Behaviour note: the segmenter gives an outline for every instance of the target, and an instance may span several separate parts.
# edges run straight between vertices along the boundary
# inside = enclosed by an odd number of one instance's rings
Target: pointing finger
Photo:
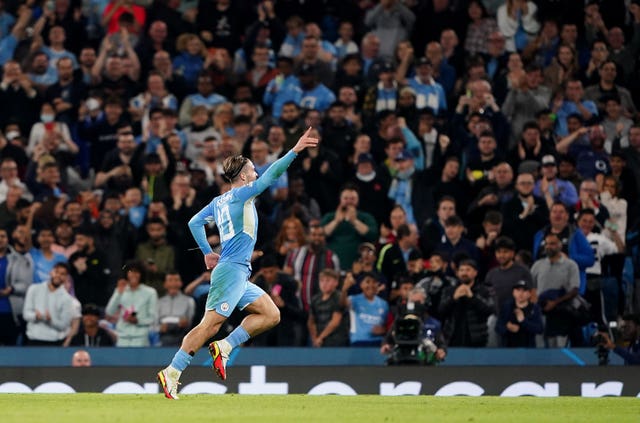
[[[313,128],[310,126],[304,134],[303,137],[308,137],[310,133],[310,132]]]

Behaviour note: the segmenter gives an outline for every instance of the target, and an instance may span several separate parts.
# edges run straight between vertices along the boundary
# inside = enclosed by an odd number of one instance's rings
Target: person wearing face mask
[[[72,153],[77,153],[78,149],[77,145],[72,141],[69,129],[66,123],[56,121],[56,115],[55,110],[50,103],[44,103],[41,107],[40,122],[35,123],[31,130],[27,147],[27,152],[30,156],[35,153],[38,146],[43,145],[44,141],[50,138],[56,138],[60,141],[59,149],[63,151],[68,151]]]
[[[355,165],[355,175],[351,178],[351,183],[356,186],[360,195],[360,203],[362,208],[369,211],[378,222],[384,222],[388,219],[392,204],[387,195],[389,185],[389,181],[378,172],[373,156],[368,153],[362,153],[357,157],[357,161]]]

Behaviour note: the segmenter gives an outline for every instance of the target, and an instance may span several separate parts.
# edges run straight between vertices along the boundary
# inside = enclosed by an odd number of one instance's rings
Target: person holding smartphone
[[[149,346],[149,332],[156,318],[158,297],[156,290],[144,284],[146,276],[145,265],[139,261],[130,261],[123,267],[124,277],[118,280],[116,288],[106,307],[106,314],[117,317],[116,330],[118,337],[116,347],[144,347]]]
[[[253,279],[254,283],[268,294],[280,311],[281,320],[278,326],[252,339],[252,345],[259,346],[305,346],[307,338],[305,329],[307,318],[300,300],[297,296],[298,284],[292,277],[282,271],[275,256],[271,255],[264,255],[260,261],[261,269]]]

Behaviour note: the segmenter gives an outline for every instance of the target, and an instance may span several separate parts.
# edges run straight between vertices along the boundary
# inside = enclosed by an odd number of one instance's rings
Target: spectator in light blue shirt
[[[446,96],[443,87],[432,78],[432,63],[428,58],[423,57],[418,60],[416,68],[416,77],[409,80],[409,85],[416,91],[416,108],[421,109],[429,106],[437,114],[447,110]]]
[[[228,102],[227,101],[226,97],[216,93],[214,85],[211,77],[206,71],[202,71],[198,76],[197,81],[197,92],[186,97],[180,106],[179,115],[179,122],[180,126],[185,127],[189,125],[191,121],[192,109],[197,106],[205,106],[209,112],[213,112],[216,107],[222,103]]]
[[[24,5],[19,8],[17,12],[17,19],[13,16],[4,11],[4,0],[0,0],[0,66],[2,66],[9,60],[13,58],[13,55],[18,43],[24,35],[25,29],[29,23],[33,14],[32,9]]]
[[[335,96],[332,91],[323,84],[318,82],[318,79],[315,68],[313,65],[304,64],[300,70],[299,74],[299,78],[302,91],[300,105],[302,108],[316,110],[320,112],[326,111],[332,103],[336,101]]]
[[[567,126],[567,117],[573,114],[579,114],[587,124],[591,120],[598,115],[598,110],[596,104],[592,101],[588,100],[584,100],[584,92],[581,80],[574,79],[566,82],[565,95],[563,100],[554,101],[553,110],[556,114],[557,118],[556,123],[556,134],[561,137],[567,136],[569,133]]]
[[[389,311],[388,303],[377,295],[379,288],[379,284],[373,274],[365,274],[360,283],[360,287],[363,293],[347,296],[347,292],[351,286],[355,285],[355,279],[350,272],[344,281],[340,299],[340,302],[343,307],[348,307],[351,318],[350,339],[351,346],[374,347],[378,347],[382,344],[383,337],[386,333],[386,325],[387,315]]]
[[[72,61],[74,69],[78,69],[78,62],[75,54],[65,49],[64,44],[66,40],[66,35],[65,30],[62,26],[56,25],[49,30],[49,46],[42,46],[41,50],[45,52],[49,59],[49,66],[55,70],[59,59],[69,57]]]
[[[305,34],[303,30],[304,21],[298,16],[295,15],[288,18],[286,22],[287,34],[279,50],[279,55],[291,58],[298,56],[302,47],[302,43],[305,37]]]
[[[541,161],[542,165],[541,171],[542,177],[536,183],[534,190],[534,195],[545,199],[549,208],[557,201],[561,202],[568,207],[574,207],[578,200],[578,195],[575,186],[569,181],[564,180],[557,177],[558,171],[556,159],[553,155],[544,155]]]
[[[177,41],[177,47],[180,52],[174,59],[173,63],[173,67],[176,73],[184,77],[190,91],[191,92],[195,91],[199,74],[203,68],[207,68],[209,63],[205,64],[204,54],[206,54],[204,43],[194,34],[182,34]]]
[[[297,77],[293,74],[293,59],[281,55],[277,60],[277,66],[279,74],[267,84],[263,98],[263,104],[268,107],[271,107],[272,114],[275,119],[279,118],[284,104],[291,101],[299,105],[302,97],[302,91],[300,88],[300,82]]]
[[[12,27],[16,21],[14,16],[4,11],[4,0],[0,0],[0,40],[4,39],[4,38],[10,34]]]
[[[58,80],[57,71],[49,66],[49,59],[46,53],[41,51],[35,53],[32,57],[30,69],[28,76],[38,91],[43,92],[49,86],[56,83]]]

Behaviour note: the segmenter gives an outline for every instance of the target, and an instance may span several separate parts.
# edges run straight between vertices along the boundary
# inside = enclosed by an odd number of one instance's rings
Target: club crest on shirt
[[[225,302],[223,303],[222,303],[220,307],[221,309],[221,311],[225,312],[229,310],[229,304]]]

